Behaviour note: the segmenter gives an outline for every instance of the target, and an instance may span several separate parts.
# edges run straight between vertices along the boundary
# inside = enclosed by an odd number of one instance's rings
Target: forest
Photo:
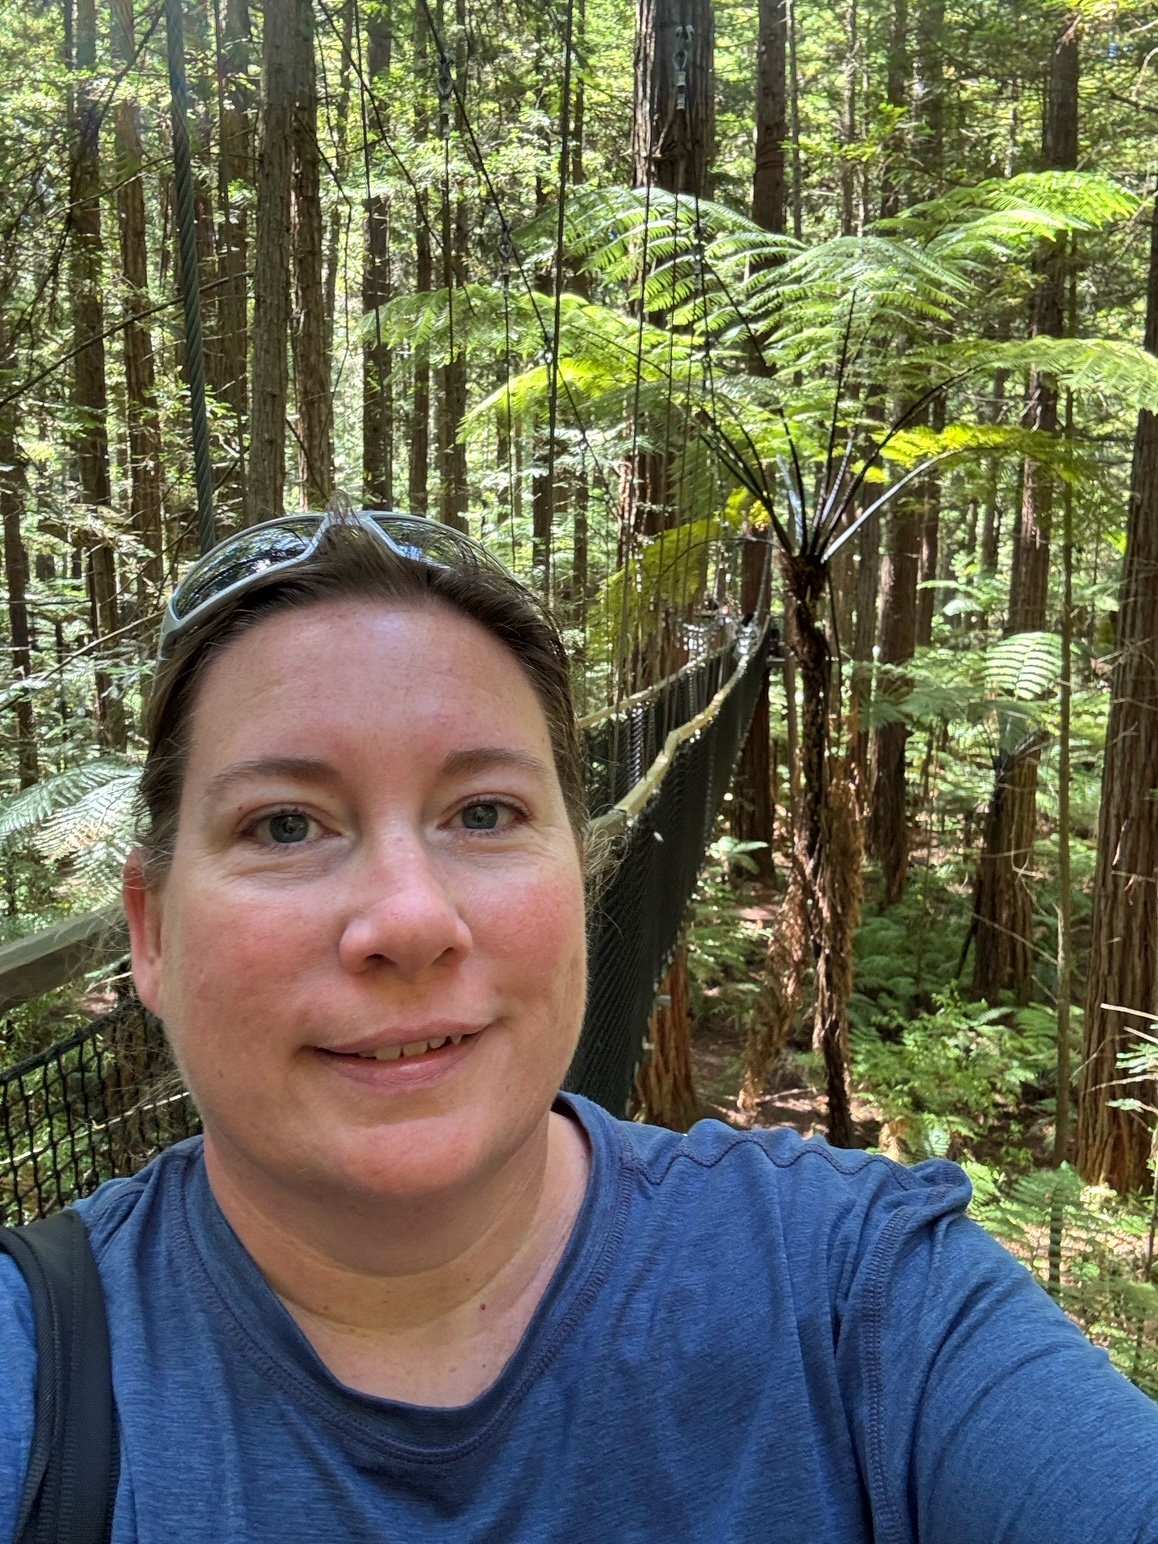
[[[130,836],[142,717],[164,597],[211,539],[291,509],[407,509],[479,536],[552,606],[565,631],[581,713],[648,689],[758,610],[777,630],[773,659],[654,1024],[655,1063],[636,1088],[639,1112],[677,1126],[706,1111],[742,1123],[782,1119],[909,1160],[948,1155],[974,1180],[977,1213],[1145,1390],[1158,1398],[1158,18],[1137,0],[835,0],[264,0],[24,0],[0,14],[0,639],[0,945],[113,905]],[[5,1017],[0,1066],[58,1038],[108,1000],[99,969]]]

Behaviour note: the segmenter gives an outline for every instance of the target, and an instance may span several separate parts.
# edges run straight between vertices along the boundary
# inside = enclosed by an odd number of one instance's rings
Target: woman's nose
[[[357,896],[347,912],[339,944],[339,959],[344,969],[355,974],[388,966],[405,978],[415,977],[440,962],[464,956],[471,948],[471,932],[443,873],[420,841],[394,841],[365,868]]]

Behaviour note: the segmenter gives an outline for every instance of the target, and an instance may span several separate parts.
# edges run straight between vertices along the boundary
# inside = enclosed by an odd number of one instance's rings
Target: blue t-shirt
[[[970,1187],[956,1166],[931,1162],[908,1172],[877,1156],[834,1150],[784,1130],[744,1133],[707,1121],[685,1136],[616,1121],[588,1102],[563,1102],[588,1131],[594,1160],[588,1192],[563,1260],[518,1349],[493,1386],[464,1408],[421,1408],[349,1391],[328,1372],[259,1273],[215,1204],[197,1139],[167,1152],[135,1179],[109,1183],[83,1204],[108,1302],[123,1458],[113,1534],[116,1544],[222,1544],[226,1541],[460,1544],[783,1541],[787,1544],[1090,1544],[1158,1542],[1158,1407],[1122,1379],[998,1245],[963,1215]],[[0,1256],[0,1338],[8,1370],[0,1382],[0,1541],[11,1538],[29,1450],[36,1364],[28,1300],[13,1262]]]

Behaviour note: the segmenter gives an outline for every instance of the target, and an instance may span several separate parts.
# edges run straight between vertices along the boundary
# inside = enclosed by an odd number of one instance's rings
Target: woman
[[[206,1132],[82,1204],[108,1302],[122,1452],[114,1540],[566,1540],[1025,1541],[1158,1540],[1158,1410],[1109,1368],[1013,1261],[962,1216],[969,1185],[951,1164],[904,1171],[879,1158],[705,1122],[687,1137],[616,1121],[584,1100],[556,1096],[580,1031],[586,983],[582,782],[562,644],[528,596],[475,546],[426,521],[297,518],[233,537],[193,571],[169,607],[150,715],[142,829],[124,884],[139,994],[164,1021]],[[0,1334],[11,1375],[0,1383],[0,1539],[12,1534],[32,1423],[35,1359],[22,1281],[0,1258]]]

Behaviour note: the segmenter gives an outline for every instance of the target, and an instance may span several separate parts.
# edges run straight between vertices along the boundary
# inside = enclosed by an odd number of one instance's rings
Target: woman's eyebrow
[[[528,751],[506,746],[483,746],[468,748],[452,752],[443,763],[443,771],[446,776],[468,775],[506,767],[523,769],[540,776],[546,775],[550,769],[542,759]]]
[[[210,801],[222,797],[236,784],[265,777],[280,778],[300,783],[310,782],[333,785],[342,776],[336,767],[327,762],[311,758],[280,756],[270,756],[247,759],[230,765],[210,778],[204,790],[203,800]]]

